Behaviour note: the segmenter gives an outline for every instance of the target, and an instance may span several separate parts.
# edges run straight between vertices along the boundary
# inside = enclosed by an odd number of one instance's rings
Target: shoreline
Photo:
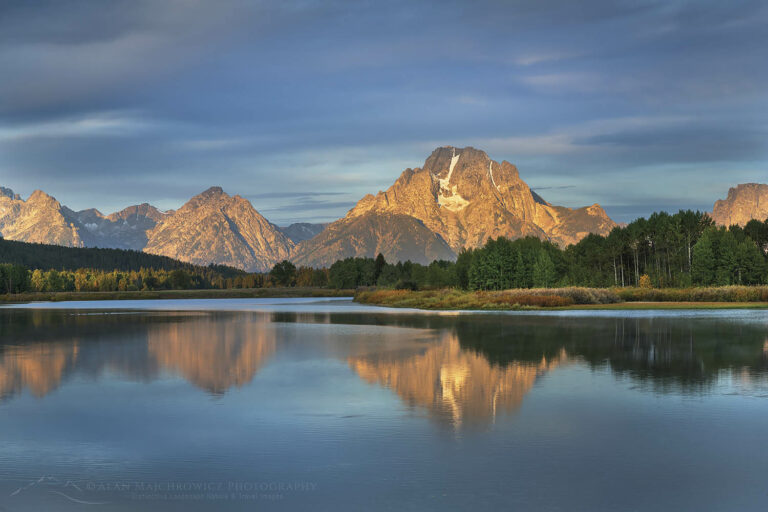
[[[543,305],[514,303],[514,299],[501,302],[496,301],[478,305],[465,303],[451,305],[441,301],[429,303],[421,297],[425,292],[409,292],[399,291],[400,300],[377,300],[375,294],[352,290],[299,287],[275,288],[168,290],[96,292],[32,292],[9,295],[0,295],[0,305],[39,302],[148,300],[197,299],[301,298],[350,297],[355,303],[377,307],[431,311],[475,312],[480,311],[561,311],[584,310],[695,310],[768,309],[768,302],[760,301],[642,301],[624,300],[608,303],[584,303]],[[463,298],[473,296],[474,292],[454,292]],[[430,295],[434,296],[437,291],[430,291]]]
[[[417,309],[423,311],[447,311],[460,313],[465,312],[469,313],[478,312],[537,311],[631,311],[656,310],[727,310],[750,309],[759,310],[768,309],[768,303],[764,302],[687,302],[626,302],[611,304],[577,304],[566,306],[547,307],[535,306],[527,306],[503,308],[484,308],[480,309],[462,308],[429,308],[413,306],[399,306],[387,304],[379,304],[367,302],[361,304],[375,307],[403,309]]]
[[[691,301],[673,302],[669,301],[665,302],[653,302],[637,301],[635,302],[625,302],[613,304],[585,304],[554,308],[538,308],[542,310],[648,310],[716,310],[739,309],[768,309],[768,302],[695,302]]]
[[[716,294],[694,294],[694,300],[681,297],[680,290],[671,290],[659,300],[647,297],[627,298],[620,290],[606,289],[571,288],[559,289],[518,289],[486,292],[480,291],[465,291],[453,289],[412,291],[404,290],[366,290],[356,292],[354,299],[356,303],[374,306],[439,311],[548,311],[589,310],[651,310],[716,309],[768,309],[768,302],[761,293],[758,300],[733,300],[729,294],[724,294],[722,299]]]
[[[76,292],[29,292],[6,295],[0,295],[0,304],[12,304],[34,302],[90,301],[107,300],[155,300],[178,299],[219,299],[242,298],[297,298],[350,297],[354,295],[354,290],[343,290],[319,288],[282,288],[218,289],[131,291],[123,291],[101,292],[96,291]]]

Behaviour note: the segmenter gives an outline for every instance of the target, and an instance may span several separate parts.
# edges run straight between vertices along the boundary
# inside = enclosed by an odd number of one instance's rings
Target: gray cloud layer
[[[276,223],[297,220],[326,220],[343,214],[354,199],[388,186],[405,167],[418,166],[437,144],[473,145],[517,164],[523,177],[551,201],[571,205],[602,203],[620,220],[661,207],[709,205],[739,181],[766,181],[768,154],[766,112],[768,105],[768,6],[762,1],[528,1],[430,2],[129,0],[128,1],[2,2],[0,10],[0,183],[24,194],[41,187],[75,208],[94,206],[107,211],[145,200],[170,208],[213,184],[249,198]],[[335,199],[316,194],[343,192]]]

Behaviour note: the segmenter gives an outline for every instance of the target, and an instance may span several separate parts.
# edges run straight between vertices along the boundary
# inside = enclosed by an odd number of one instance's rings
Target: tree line
[[[0,294],[31,292],[142,291],[204,289],[240,289],[282,286],[323,287],[328,285],[327,270],[304,267],[294,271],[288,278],[270,273],[243,273],[228,277],[205,267],[172,270],[143,268],[136,271],[104,270],[82,268],[74,270],[38,269],[30,270],[20,264],[0,264]]]
[[[0,262],[20,265],[30,269],[76,270],[83,268],[108,271],[118,270],[123,271],[137,271],[141,269],[184,270],[190,272],[198,272],[202,269],[211,270],[225,277],[233,277],[246,273],[238,269],[223,265],[214,265],[202,266],[184,262],[169,257],[150,254],[135,250],[69,247],[7,240],[0,238]]]
[[[250,273],[223,265],[200,266],[161,256],[153,255],[133,250],[65,247],[5,240],[0,239],[0,294],[32,292],[87,291],[133,291],[181,289],[214,289],[257,288],[275,286],[309,286],[320,287],[328,285],[327,270],[317,270],[305,267],[297,270],[295,276],[286,281],[279,275],[271,273]]]
[[[517,288],[581,286],[600,287],[652,286],[661,288],[668,287],[743,285],[768,284],[768,221],[752,220],[744,226],[717,227],[706,213],[684,209],[676,214],[658,213],[615,228],[606,236],[591,234],[575,244],[562,249],[550,242],[531,237],[512,240],[501,238],[488,240],[482,248],[463,250],[455,262],[437,261],[424,265],[409,262],[393,264],[386,262],[380,254],[377,258],[349,258],[335,262],[329,269],[329,285],[336,288],[353,288],[363,286],[375,286],[414,289],[450,287],[472,290],[497,290]]]
[[[496,290],[516,288],[580,286],[593,287],[672,287],[768,284],[768,221],[752,220],[744,226],[717,227],[706,213],[685,210],[672,215],[662,212],[613,229],[607,236],[589,235],[576,244],[563,249],[550,242],[531,237],[512,240],[501,238],[488,240],[482,248],[463,250],[454,261],[437,260],[427,265],[410,262],[388,263],[380,253],[377,258],[347,258],[336,262],[327,269],[299,267],[288,261],[278,262],[269,273],[249,273],[221,265],[199,266],[164,257],[117,249],[81,249],[0,240],[0,294],[30,291],[125,291],[137,290],[258,288],[276,286],[325,287],[344,289],[374,286],[403,289],[419,289],[452,287],[470,290]]]

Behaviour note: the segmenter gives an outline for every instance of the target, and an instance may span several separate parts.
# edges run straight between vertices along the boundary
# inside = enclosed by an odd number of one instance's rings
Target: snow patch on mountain
[[[492,168],[493,162],[491,159],[489,162],[489,175],[493,185],[499,192],[500,190],[499,188],[495,182]]]
[[[439,184],[438,204],[442,207],[455,212],[461,210],[471,203],[458,194],[456,185],[451,186],[450,182],[454,169],[460,158],[460,154],[457,155],[454,147],[449,169],[449,171],[446,177],[438,180]]]

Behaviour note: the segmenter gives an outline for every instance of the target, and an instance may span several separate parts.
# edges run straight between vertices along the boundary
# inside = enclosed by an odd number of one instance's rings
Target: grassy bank
[[[661,288],[618,288],[614,290],[623,301],[632,302],[640,301],[645,302],[730,302],[743,303],[756,302],[768,302],[768,286],[725,286],[721,287]]]
[[[546,289],[520,289],[500,291],[466,291],[451,289],[420,291],[398,290],[376,290],[358,291],[354,298],[359,303],[390,307],[435,310],[510,310],[551,308],[560,309],[690,309],[768,308],[768,287],[729,286],[717,288],[666,289],[657,290],[636,288],[616,289],[570,288]]]
[[[613,304],[597,305],[574,305],[558,309],[569,309],[586,310],[590,309],[607,310],[661,310],[692,309],[703,310],[726,309],[768,309],[768,302],[707,302],[703,301],[695,302],[690,301],[678,302],[663,301],[657,302],[622,302]]]
[[[198,299],[221,298],[290,298],[313,297],[348,297],[354,294],[354,290],[342,290],[319,288],[290,287],[292,288],[262,288],[238,289],[172,290],[97,292],[34,292],[4,295],[0,295],[0,303],[15,303],[47,301],[127,300],[166,299]]]
[[[391,290],[358,291],[355,296],[355,300],[360,303],[392,307],[443,310],[510,310],[528,308],[549,308],[564,307],[580,304],[608,304],[620,302],[618,295],[613,290],[581,288],[562,288],[558,289],[535,289],[492,291],[463,291],[455,289],[431,290],[425,291]]]

